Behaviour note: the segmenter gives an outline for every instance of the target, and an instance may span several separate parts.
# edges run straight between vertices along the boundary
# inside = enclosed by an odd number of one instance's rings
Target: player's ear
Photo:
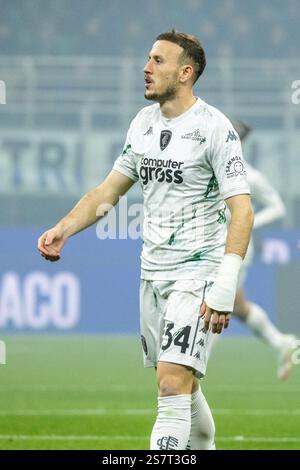
[[[181,67],[179,79],[181,83],[185,83],[186,82],[190,79],[192,78],[194,72],[193,68],[191,64],[186,64]]]

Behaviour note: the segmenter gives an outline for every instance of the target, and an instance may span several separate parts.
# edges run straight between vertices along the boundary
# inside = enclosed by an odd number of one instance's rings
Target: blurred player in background
[[[40,237],[37,247],[46,259],[56,261],[67,238],[93,224],[102,216],[139,180],[143,189],[144,205],[143,249],[141,259],[142,264],[140,298],[141,314],[141,334],[145,367],[155,367],[159,392],[157,417],[151,436],[151,449],[184,449],[188,446],[193,449],[214,449],[214,422],[206,400],[199,387],[198,378],[203,377],[206,370],[208,337],[211,333],[221,333],[228,325],[235,298],[239,271],[248,246],[253,220],[253,216],[239,138],[228,119],[219,111],[193,95],[193,86],[206,66],[205,54],[200,42],[193,36],[173,31],[158,36],[151,50],[144,70],[146,99],[156,101],[154,105],[143,108],[131,123],[122,155],[117,160],[112,171],[101,185],[85,195],[70,213],[55,226]],[[231,213],[231,220],[226,231],[224,199]]]
[[[246,278],[248,268],[251,264],[254,253],[252,240],[251,240],[240,272],[239,285],[234,307],[234,315],[245,323],[252,332],[262,339],[274,349],[278,355],[278,367],[277,372],[278,378],[283,380],[288,378],[292,365],[291,357],[294,350],[296,338],[295,336],[284,334],[275,327],[262,307],[252,302],[246,300],[245,294],[243,286]],[[247,176],[250,187],[252,200],[254,207],[261,207],[256,211],[255,209],[254,229],[260,228],[285,216],[285,208],[282,200],[279,194],[271,185],[264,175],[255,169],[247,162]],[[241,141],[243,143],[251,130],[249,126],[239,120],[233,123],[235,129],[238,133]]]

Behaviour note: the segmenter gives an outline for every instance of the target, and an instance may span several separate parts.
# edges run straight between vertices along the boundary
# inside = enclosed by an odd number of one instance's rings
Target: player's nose
[[[151,60],[148,60],[148,61],[144,67],[143,72],[144,70],[144,74],[151,74],[152,72]]]

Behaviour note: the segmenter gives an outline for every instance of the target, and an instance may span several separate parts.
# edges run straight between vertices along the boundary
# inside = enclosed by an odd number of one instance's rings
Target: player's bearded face
[[[178,45],[165,41],[157,41],[154,45],[149,55],[149,59],[144,69],[145,79],[145,91],[144,95],[146,99],[157,101],[161,103],[174,98],[176,96],[179,86],[179,70],[180,68],[179,59],[182,49]]]
[[[146,90],[144,95],[146,99],[155,101],[160,102],[164,102],[173,99],[176,95],[178,88],[177,74],[172,76],[168,75],[164,81],[164,77],[158,78],[156,82],[150,82],[150,86]]]

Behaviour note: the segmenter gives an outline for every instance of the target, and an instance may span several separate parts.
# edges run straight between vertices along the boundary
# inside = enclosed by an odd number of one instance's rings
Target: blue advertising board
[[[2,332],[31,332],[126,333],[137,333],[139,329],[139,281],[141,240],[100,240],[96,235],[96,229],[92,228],[73,237],[68,241],[63,251],[61,261],[54,263],[46,262],[39,254],[36,247],[37,239],[45,228],[33,228],[15,227],[1,229],[0,236],[1,253],[0,258],[0,328]],[[290,266],[299,265],[300,257],[297,248],[298,232],[280,230],[263,232],[261,239],[261,249],[249,271],[245,287],[248,298],[260,304],[276,322],[276,312],[277,273],[281,265]],[[245,333],[245,329],[237,322],[233,322],[228,334]]]

